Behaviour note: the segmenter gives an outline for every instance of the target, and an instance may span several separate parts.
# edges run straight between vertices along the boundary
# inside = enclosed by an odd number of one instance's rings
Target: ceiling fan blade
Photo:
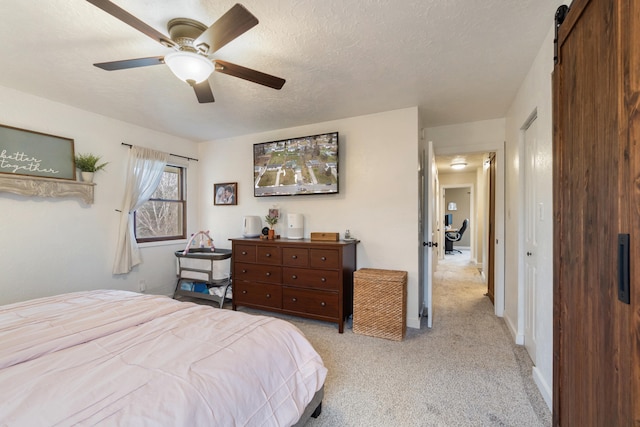
[[[258,19],[248,11],[245,7],[240,4],[236,4],[215,22],[194,41],[194,46],[206,54],[211,54],[218,50],[228,43],[259,23]]]
[[[153,39],[166,46],[171,47],[175,46],[175,43],[168,37],[137,18],[113,3],[107,0],[87,0],[87,1],[123,22],[134,28]]]
[[[259,84],[273,88],[278,90],[282,88],[286,80],[272,75],[267,74],[232,63],[220,60],[215,60],[216,67],[216,71]]]
[[[157,56],[155,57],[151,57],[141,58],[126,60],[98,63],[92,64],[95,66],[104,70],[110,71],[133,68],[156,65],[164,64],[164,56]]]
[[[199,103],[211,103],[215,101],[211,88],[207,79],[206,78],[203,82],[199,83],[193,85],[194,90]]]

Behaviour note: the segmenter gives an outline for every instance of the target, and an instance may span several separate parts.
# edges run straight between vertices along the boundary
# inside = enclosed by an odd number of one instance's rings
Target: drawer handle
[[[326,303],[325,302],[321,302],[320,306],[321,305],[323,307],[327,306],[326,305]]]
[[[266,298],[271,298],[271,294],[267,293],[266,296]]]
[[[247,294],[247,290],[242,290],[243,295],[244,294]]]
[[[326,257],[322,256],[324,257],[321,257],[322,262],[323,261],[326,261]]]
[[[266,257],[271,257],[271,254],[270,253],[266,253]]]
[[[267,277],[271,276],[271,272],[267,272],[266,275]]]
[[[297,279],[297,275],[292,275],[292,279]]]
[[[242,255],[247,255],[247,252],[246,251],[242,251]]]
[[[297,259],[298,258],[297,255],[293,255],[292,258],[293,259]]]
[[[242,273],[247,273],[247,271],[248,270],[244,269],[243,268]]]
[[[321,280],[322,282],[326,282],[326,278],[322,277]]]
[[[294,302],[297,302],[297,298],[293,297],[295,298],[292,298],[293,303]]]

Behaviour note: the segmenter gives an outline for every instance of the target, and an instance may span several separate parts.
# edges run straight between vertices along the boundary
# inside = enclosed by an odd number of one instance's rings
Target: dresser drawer
[[[339,315],[339,303],[338,294],[333,292],[311,290],[287,287],[285,286],[282,291],[283,293],[282,305],[284,310],[293,311],[301,313],[305,313],[335,318]]]
[[[254,245],[237,244],[233,246],[233,262],[256,262],[256,246]]]
[[[282,287],[279,285],[265,284],[241,281],[234,281],[233,285],[234,287],[233,294],[234,304],[243,304],[256,305],[274,308],[280,308],[282,299]]]
[[[235,284],[235,280],[243,280],[264,282],[271,283],[281,283],[282,279],[282,268],[278,265],[249,264],[236,262],[234,265],[234,274],[233,279]]]
[[[258,263],[271,264],[275,264],[280,265],[282,262],[281,249],[276,246],[257,246],[257,255],[256,259]]]
[[[310,249],[310,266],[313,268],[320,268],[337,269],[341,268],[341,263],[339,257],[339,251],[330,249]]]
[[[283,265],[287,266],[300,267],[309,267],[309,250],[306,248],[283,248]]]
[[[320,270],[284,267],[283,268],[283,284],[299,287],[332,290],[338,290],[340,286],[340,272],[333,270]]]
[[[316,242],[305,239],[295,241],[284,239],[267,240],[254,238],[231,239],[233,248],[231,261],[233,265],[233,309],[242,306],[252,307],[267,311],[286,313],[293,315],[337,323],[339,333],[343,333],[345,320],[353,311],[353,273],[356,269],[356,242]]]

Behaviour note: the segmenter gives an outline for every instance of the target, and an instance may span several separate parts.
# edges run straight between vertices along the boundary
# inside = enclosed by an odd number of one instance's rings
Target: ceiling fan
[[[210,74],[216,71],[279,90],[285,83],[284,79],[222,60],[211,59],[211,55],[231,41],[258,24],[258,19],[240,4],[236,4],[209,27],[197,21],[187,18],[176,18],[169,21],[167,25],[169,37],[164,35],[118,6],[107,0],[86,0],[92,4],[165,46],[176,50],[166,55],[92,64],[97,67],[109,71],[163,64],[167,65],[175,75],[192,86],[200,103],[214,102],[214,98],[208,79]]]

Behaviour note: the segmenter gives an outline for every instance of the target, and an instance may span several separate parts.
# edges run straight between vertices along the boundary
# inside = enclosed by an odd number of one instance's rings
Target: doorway
[[[460,240],[450,245],[452,249],[451,254],[455,254],[459,253],[461,247],[469,250],[470,261],[477,262],[475,246],[475,221],[478,216],[476,212],[474,188],[474,183],[467,183],[456,185],[441,185],[442,209],[440,216],[451,221],[450,227],[445,226],[443,233],[446,237],[446,232],[450,230],[460,231],[464,220],[469,220],[467,227],[460,235]],[[447,255],[444,250],[442,256]]]
[[[494,314],[501,318],[504,313],[504,232],[505,220],[504,197],[504,151],[503,146],[487,144],[486,146],[460,147],[440,147],[436,152],[436,160],[441,186],[441,192],[448,187],[473,187],[474,198],[474,207],[470,218],[471,228],[470,237],[474,241],[469,243],[473,256],[487,283],[487,295],[494,304]],[[446,173],[450,166],[452,159],[462,157],[469,158],[474,155],[479,156],[480,160],[469,176],[457,181],[447,181]],[[441,194],[438,201],[441,207],[437,214],[443,225],[447,206],[444,205],[444,199]],[[442,244],[441,258],[444,256],[444,245]],[[444,229],[438,232],[444,236]],[[477,151],[484,148],[486,151]],[[468,168],[466,173],[470,173]]]

